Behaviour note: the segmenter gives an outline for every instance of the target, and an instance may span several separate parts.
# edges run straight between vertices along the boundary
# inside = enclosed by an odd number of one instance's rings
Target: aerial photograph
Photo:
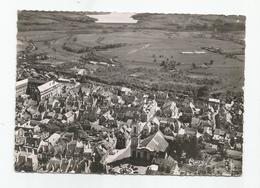
[[[244,82],[245,50],[245,27],[246,17],[242,15],[137,13],[111,12],[69,11],[47,11],[21,10],[17,13],[17,31],[16,80],[15,113],[14,138],[14,168],[17,173],[48,173],[138,175],[192,176],[242,176],[243,146]]]

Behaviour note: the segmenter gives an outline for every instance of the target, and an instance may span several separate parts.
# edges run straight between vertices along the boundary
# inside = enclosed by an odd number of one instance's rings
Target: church
[[[155,133],[151,135],[146,138],[141,140],[140,137],[141,131],[141,127],[137,124],[139,123],[134,123],[132,128],[131,137],[131,155],[132,159],[144,161],[149,162],[147,163],[152,162],[152,161],[154,157],[159,158],[165,158],[166,156],[166,151],[169,144],[168,143],[165,139],[163,133],[159,130]]]

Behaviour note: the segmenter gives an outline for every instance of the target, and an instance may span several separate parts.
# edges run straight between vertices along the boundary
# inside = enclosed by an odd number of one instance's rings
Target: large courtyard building
[[[38,86],[39,93],[40,97],[41,100],[46,99],[58,93],[58,91],[61,87],[61,83],[57,82],[52,80],[53,81],[50,81],[42,85]]]

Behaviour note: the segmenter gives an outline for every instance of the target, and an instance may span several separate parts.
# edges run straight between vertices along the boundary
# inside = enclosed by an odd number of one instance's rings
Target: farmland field
[[[244,38],[245,32],[243,27],[244,23],[244,17],[240,16],[209,16],[199,15],[193,16],[187,15],[139,14],[132,16],[139,21],[136,23],[95,23],[95,19],[87,16],[83,13],[62,13],[54,19],[51,12],[29,12],[23,11],[19,13],[18,28],[18,53],[24,50],[31,42],[36,47],[28,51],[29,54],[34,54],[47,53],[48,60],[37,60],[31,63],[39,64],[48,63],[62,68],[61,64],[67,67],[78,66],[90,70],[90,75],[96,76],[102,79],[114,82],[120,81],[125,82],[140,82],[150,85],[160,85],[166,83],[196,86],[205,85],[211,86],[210,82],[204,80],[210,80],[216,83],[210,90],[240,90],[244,83]],[[90,51],[98,57],[100,57],[115,65],[114,67],[106,67],[99,65],[91,65],[89,55]],[[161,64],[164,62],[175,63],[173,69],[168,69]],[[226,23],[234,27],[229,31],[221,30]],[[231,57],[226,54],[239,53]],[[84,56],[88,56],[88,60],[83,60]],[[214,49],[215,51],[206,50],[207,48]],[[221,49],[221,54],[217,49]]]

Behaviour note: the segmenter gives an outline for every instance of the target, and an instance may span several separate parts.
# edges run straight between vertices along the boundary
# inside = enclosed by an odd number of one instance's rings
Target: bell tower
[[[132,125],[131,138],[131,157],[134,158],[136,157],[136,151],[139,144],[140,134],[140,132],[138,124],[135,120]]]

